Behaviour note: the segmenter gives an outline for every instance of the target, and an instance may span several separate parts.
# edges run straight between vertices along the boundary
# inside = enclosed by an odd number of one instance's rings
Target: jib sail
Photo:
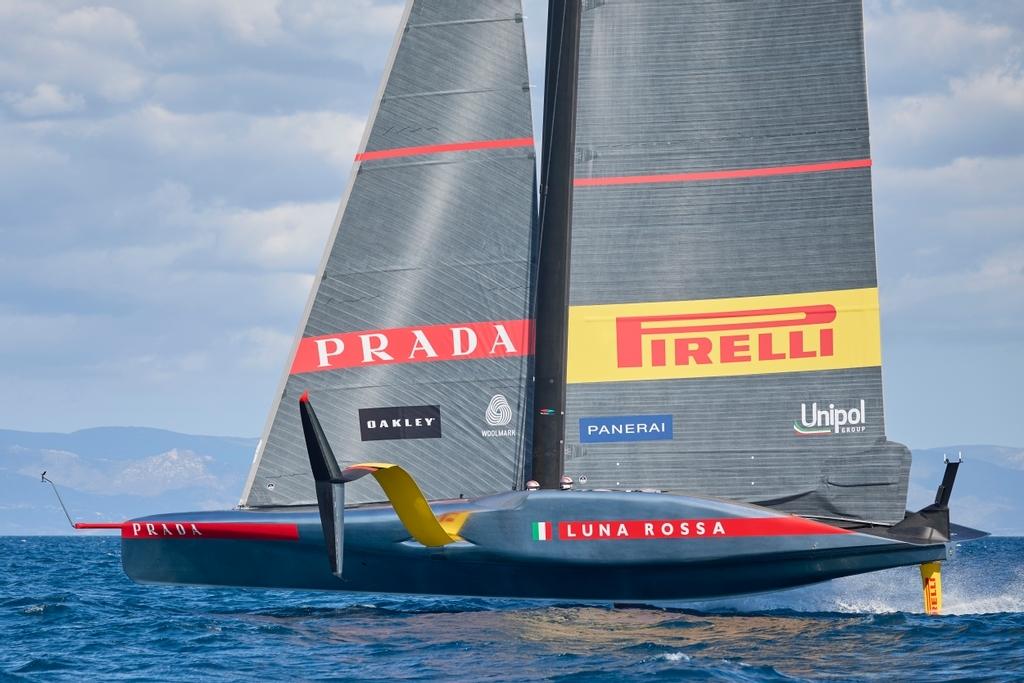
[[[305,318],[241,503],[250,506],[289,505],[317,502],[296,406],[301,392],[309,390],[336,455],[344,462],[385,461],[402,465],[415,477],[428,498],[468,497],[512,488],[522,479],[524,427],[528,412],[526,384],[531,351],[530,270],[535,203],[535,164],[523,27],[519,0],[476,2],[417,0],[408,2],[378,101],[371,117]],[[372,481],[352,483],[346,499],[354,504],[383,498]]]
[[[911,455],[904,446],[886,440],[884,426],[861,4],[844,0],[721,2],[709,0],[586,0],[582,6],[571,243],[564,470],[588,488],[654,488],[759,503],[802,514],[894,522],[903,517]]]

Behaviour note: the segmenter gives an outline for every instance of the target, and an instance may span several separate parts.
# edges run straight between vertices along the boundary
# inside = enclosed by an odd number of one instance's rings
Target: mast
[[[550,0],[549,5],[540,185],[540,245],[536,302],[535,391],[533,404],[538,413],[534,419],[532,475],[544,488],[556,488],[563,472],[565,392],[572,200],[579,39],[581,0]]]

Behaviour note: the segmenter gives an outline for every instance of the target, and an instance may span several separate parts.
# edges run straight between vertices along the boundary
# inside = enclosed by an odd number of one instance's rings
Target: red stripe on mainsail
[[[369,151],[356,154],[355,161],[366,161],[411,156],[454,152],[523,147],[529,147],[534,145],[533,137],[504,139],[458,142],[454,143],[397,148]]]
[[[139,521],[120,524],[122,538],[145,540],[199,538],[249,540],[298,540],[298,524],[283,523],[211,522],[163,521]]]
[[[845,170],[871,167],[871,159],[853,160],[770,167],[698,172],[642,175],[577,178],[573,181],[576,187],[623,185],[661,183],[676,183],[786,175]]]

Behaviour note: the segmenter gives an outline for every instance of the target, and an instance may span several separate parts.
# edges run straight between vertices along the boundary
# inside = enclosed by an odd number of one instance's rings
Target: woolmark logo
[[[859,433],[865,432],[867,419],[865,402],[862,398],[857,406],[850,408],[837,408],[834,403],[829,403],[827,408],[813,401],[810,405],[801,402],[801,412],[799,421],[794,421],[793,429],[796,434],[802,436],[826,436],[834,434]]]
[[[290,373],[295,374],[362,367],[423,362],[523,356],[531,353],[530,335],[531,320],[504,320],[448,324],[339,333],[301,339]]]
[[[487,423],[492,426],[504,426],[510,423],[513,415],[511,407],[503,394],[496,394],[491,399],[485,412],[485,419]]]
[[[629,441],[673,440],[673,417],[669,414],[663,415],[615,416],[605,417],[582,417],[579,422],[580,443],[605,443]]]
[[[489,426],[498,428],[507,426],[513,420],[513,411],[505,396],[501,394],[495,394],[491,399],[485,411],[484,417],[486,422]],[[516,432],[515,429],[509,428],[504,429],[487,429],[481,430],[481,435],[485,437],[492,437],[515,436]]]
[[[822,357],[832,356],[834,352],[833,328],[829,325],[836,320],[836,308],[829,304],[689,314],[616,317],[617,364],[619,368],[628,368],[700,365]],[[777,329],[789,332],[783,335],[774,334]]]

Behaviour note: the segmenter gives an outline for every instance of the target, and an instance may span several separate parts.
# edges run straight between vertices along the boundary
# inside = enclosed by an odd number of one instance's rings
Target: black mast
[[[540,186],[540,249],[537,291],[534,406],[539,412],[534,421],[532,475],[544,488],[556,488],[563,472],[564,424],[569,271],[572,203],[572,187],[575,144],[575,121],[581,0],[550,0],[549,5]]]

